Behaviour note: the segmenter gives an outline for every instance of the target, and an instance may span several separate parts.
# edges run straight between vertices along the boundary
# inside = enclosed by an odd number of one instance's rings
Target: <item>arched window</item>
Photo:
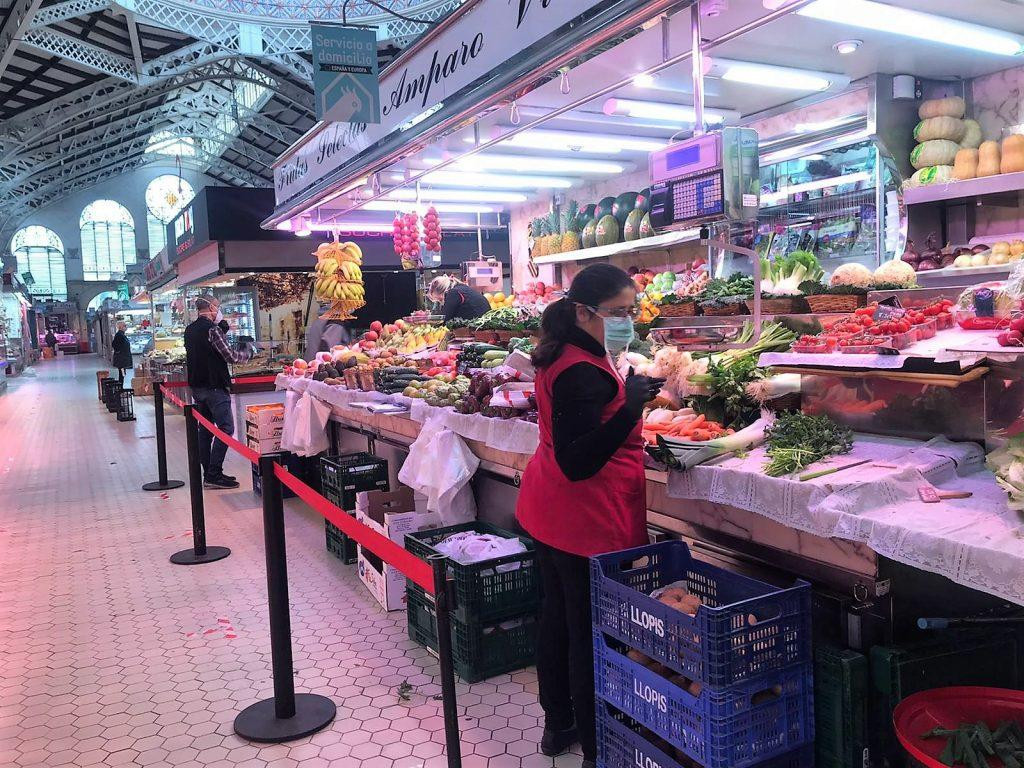
[[[35,296],[51,297],[58,300],[67,300],[67,290],[63,243],[57,234],[50,229],[40,226],[28,226],[19,230],[13,235],[10,248],[16,259],[18,274],[24,277],[29,272],[31,276],[30,293]]]
[[[180,177],[168,174],[154,178],[147,187],[145,197],[147,208],[147,224],[149,239],[150,256],[154,256],[166,245],[166,226],[194,196],[194,190],[190,183]]]
[[[136,252],[134,222],[131,213],[122,205],[112,200],[101,199],[90,203],[83,211],[80,221],[84,280],[108,280],[122,278],[127,264],[136,263]]]

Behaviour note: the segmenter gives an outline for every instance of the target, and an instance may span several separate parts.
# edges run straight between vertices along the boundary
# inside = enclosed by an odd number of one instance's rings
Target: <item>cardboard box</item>
[[[411,488],[403,487],[393,492],[375,491],[356,493],[356,519],[403,547],[406,533],[441,527],[443,523],[439,515],[426,510],[426,497],[422,497],[422,508],[418,503]]]
[[[265,423],[261,424],[246,420],[246,431],[247,437],[259,440],[280,439],[283,432],[283,423],[274,425],[276,424]]]
[[[384,563],[370,551],[364,551],[363,547],[359,545],[357,565],[359,578],[382,607],[387,611],[405,610],[406,606],[406,578],[397,568]]]
[[[246,443],[249,448],[260,454],[276,453],[281,451],[281,441],[280,437],[267,439],[256,439],[246,435]]]
[[[250,405],[246,407],[246,422],[256,424],[260,426],[276,426],[283,425],[284,421],[284,405],[280,403],[267,403]]]

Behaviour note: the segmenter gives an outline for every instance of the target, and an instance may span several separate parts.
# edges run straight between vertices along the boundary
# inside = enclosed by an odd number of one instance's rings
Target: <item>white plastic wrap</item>
[[[445,426],[442,419],[432,418],[425,422],[419,435],[410,447],[409,453],[398,475],[400,481],[426,496],[428,509],[438,513],[446,526],[473,520],[476,515],[475,501],[469,482],[479,465],[479,459],[470,451],[461,438]]]

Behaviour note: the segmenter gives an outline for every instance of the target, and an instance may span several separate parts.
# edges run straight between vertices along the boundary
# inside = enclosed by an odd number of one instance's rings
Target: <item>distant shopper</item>
[[[437,303],[442,305],[441,313],[445,322],[458,318],[469,320],[479,317],[490,310],[490,306],[486,298],[478,291],[462,282],[456,278],[448,275],[442,275],[433,279],[428,289],[428,298]]]
[[[342,321],[336,320],[324,320],[318,315],[313,315],[306,326],[304,360],[312,361],[317,352],[329,351],[335,346],[346,344],[351,341],[352,335],[346,324]]]
[[[53,354],[56,355],[56,350],[57,340],[55,335],[52,329],[48,329],[45,338],[45,343],[50,349]]]
[[[133,367],[133,360],[129,341],[126,335],[126,323],[122,321],[117,323],[117,330],[111,342],[112,352],[112,364],[118,371],[119,382],[124,385],[125,371]]]
[[[232,349],[220,324],[223,319],[219,310],[219,303],[211,297],[201,297],[196,300],[197,319],[186,327],[184,337],[186,356],[187,380],[197,412],[212,422],[221,430],[231,436],[234,432],[234,426],[230,394],[231,379],[228,364],[245,362],[252,356],[251,348],[244,346],[237,351]],[[209,489],[234,488],[240,486],[235,478],[223,472],[223,464],[228,446],[214,436],[201,425],[199,431],[199,455],[204,474],[204,487]]]

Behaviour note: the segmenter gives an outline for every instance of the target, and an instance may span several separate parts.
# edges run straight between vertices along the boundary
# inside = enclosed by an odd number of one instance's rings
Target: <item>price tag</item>
[[[896,306],[881,301],[873,314],[873,318],[877,323],[886,322],[892,320],[899,320],[905,315],[906,310],[901,307],[896,297],[892,297],[885,302],[896,300]]]

